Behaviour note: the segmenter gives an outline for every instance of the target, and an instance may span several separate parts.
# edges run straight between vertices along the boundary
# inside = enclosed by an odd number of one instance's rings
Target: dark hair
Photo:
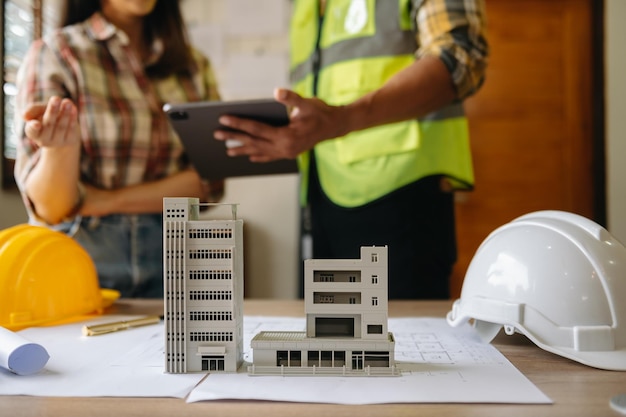
[[[187,36],[185,23],[183,19],[178,0],[158,0],[152,12],[145,17],[144,32],[145,39],[149,41],[159,38],[163,43],[163,53],[159,60],[146,69],[147,74],[159,77],[163,77],[177,73],[189,74],[195,70],[195,65],[191,52],[191,47]],[[100,0],[66,0],[61,14],[60,27],[78,23],[87,19],[94,13],[101,10]]]

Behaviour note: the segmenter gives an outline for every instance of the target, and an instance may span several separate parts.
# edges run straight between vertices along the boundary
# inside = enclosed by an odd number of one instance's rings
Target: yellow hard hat
[[[78,320],[90,314],[100,314],[120,296],[118,290],[100,289],[95,266],[90,256],[76,241],[62,233],[44,227],[25,224],[21,224],[16,226],[0,231],[0,325],[11,330],[17,330],[36,325],[45,325]]]

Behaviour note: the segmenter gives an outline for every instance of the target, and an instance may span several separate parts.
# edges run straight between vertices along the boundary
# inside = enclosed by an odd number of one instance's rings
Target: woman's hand
[[[46,148],[51,148],[71,146],[75,146],[80,143],[80,135],[78,127],[78,114],[76,106],[70,99],[54,96],[49,99],[48,104],[40,103],[34,103],[27,108],[23,115],[25,122],[24,132],[27,138],[35,142],[38,146]]]

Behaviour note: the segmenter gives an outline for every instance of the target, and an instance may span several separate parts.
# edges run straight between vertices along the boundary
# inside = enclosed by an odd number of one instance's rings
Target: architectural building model
[[[274,331],[263,331],[254,336],[251,342],[253,353],[253,363],[248,369],[249,375],[400,375],[400,371],[395,367],[394,354],[395,341],[392,333],[388,332],[388,287],[387,246],[381,247],[361,247],[361,259],[353,260],[335,259],[327,260],[311,259],[306,261],[304,274],[306,330],[302,332]]]
[[[199,220],[200,204],[198,198],[165,198],[163,204],[163,233],[165,350],[165,371],[169,373],[181,373],[215,371],[236,372],[243,360],[243,221],[236,218],[236,205],[231,204],[232,219],[222,220]]]
[[[165,371],[169,373],[210,372],[236,372],[243,362],[243,221],[236,218],[236,204],[231,204],[232,218],[223,220],[203,220],[199,218],[201,204],[197,198],[165,198],[163,204],[163,237],[165,345]],[[301,332],[263,331],[252,338],[253,364],[247,368],[250,375],[399,375],[394,360],[395,341],[392,333],[388,332],[387,246],[361,247],[361,258],[353,260],[337,259],[322,260],[310,259],[304,263],[306,330]]]

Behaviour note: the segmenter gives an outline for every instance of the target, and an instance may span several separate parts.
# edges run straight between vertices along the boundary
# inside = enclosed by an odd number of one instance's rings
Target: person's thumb
[[[283,88],[278,88],[274,90],[274,98],[279,102],[283,104],[287,107],[290,117],[294,117],[298,115],[300,107],[305,101],[301,96],[291,90]]]
[[[274,97],[277,101],[282,103],[288,107],[296,107],[300,105],[304,100],[300,95],[291,90],[283,88],[276,88],[274,91]]]

